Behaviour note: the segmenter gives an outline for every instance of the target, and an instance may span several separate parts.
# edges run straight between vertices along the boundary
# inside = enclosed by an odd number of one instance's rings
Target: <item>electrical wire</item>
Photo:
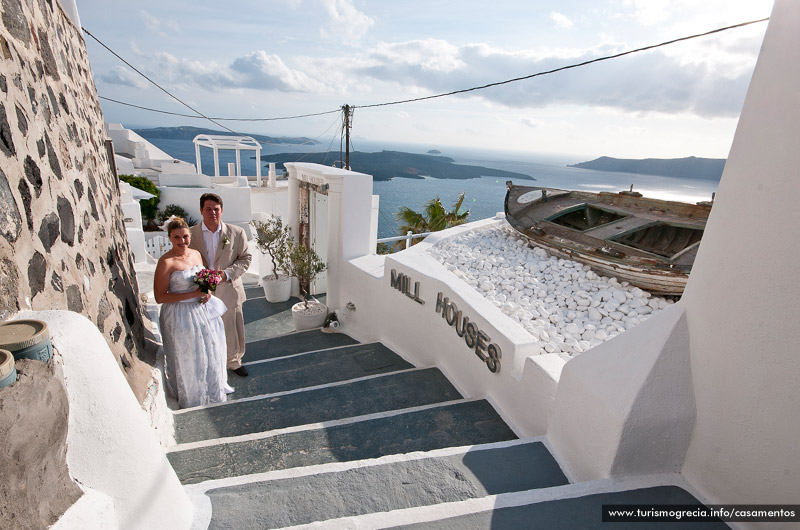
[[[680,42],[702,37],[729,30],[767,21],[770,17],[759,19],[724,27],[702,33],[684,37],[619,53],[561,67],[524,76],[465,89],[416,98],[401,100],[390,102],[365,105],[354,105],[353,108],[371,108],[416,102],[434,99],[481,90],[530,79],[536,77],[585,66],[591,64],[616,58],[635,53],[646,51]]]
[[[85,28],[86,27],[81,26],[84,32],[106,49],[121,61],[162,91],[195,113],[195,114],[208,120],[220,127],[234,134],[238,134],[237,132],[221,124],[192,107],[168,91],[136,68],[106,45]]]
[[[335,140],[336,136],[340,132],[341,128],[337,128],[337,131],[331,136],[331,140],[329,144],[328,149],[325,151],[326,155],[326,159],[322,161],[324,163],[327,158],[327,154],[330,152],[331,146]],[[325,131],[313,140],[316,141],[327,133],[333,126],[337,124],[341,124],[340,120],[338,119],[332,123]],[[303,154],[297,162],[302,162],[306,157],[311,155],[311,152]]]
[[[318,116],[341,112],[340,109],[322,112],[299,115],[292,116],[265,118],[230,118],[216,117],[206,118],[205,116],[193,115],[178,113],[151,108],[133,104],[102,96],[97,96],[101,99],[123,105],[153,112],[189,118],[200,119],[208,119],[222,121],[233,121],[250,122],[273,121],[295,119]]]

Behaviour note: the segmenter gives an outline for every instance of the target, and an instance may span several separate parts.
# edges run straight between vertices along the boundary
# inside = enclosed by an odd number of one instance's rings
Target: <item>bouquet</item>
[[[224,279],[223,271],[204,268],[196,273],[194,280],[194,283],[199,285],[201,292],[206,293],[213,292],[216,288]]]

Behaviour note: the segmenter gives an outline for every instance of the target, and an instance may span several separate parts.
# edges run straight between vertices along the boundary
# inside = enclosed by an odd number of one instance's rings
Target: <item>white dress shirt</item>
[[[217,230],[213,232],[208,229],[204,223],[201,223],[201,227],[207,253],[210,268],[215,268],[215,260],[222,229],[222,224],[220,223]]]

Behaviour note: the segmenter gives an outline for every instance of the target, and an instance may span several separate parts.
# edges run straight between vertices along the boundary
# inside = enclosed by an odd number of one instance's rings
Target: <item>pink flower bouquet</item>
[[[224,277],[223,271],[210,269],[202,269],[195,274],[194,283],[199,285],[202,293],[214,292],[218,284],[222,282]]]

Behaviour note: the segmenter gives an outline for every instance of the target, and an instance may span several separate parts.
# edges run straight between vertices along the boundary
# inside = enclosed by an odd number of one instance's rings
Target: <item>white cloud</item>
[[[164,28],[173,32],[178,33],[182,32],[180,26],[177,22],[169,20],[163,20],[158,18],[143,10],[140,10],[139,14],[145,25],[151,32],[161,36],[166,36],[167,33]]]
[[[525,126],[530,128],[534,128],[534,129],[542,127],[544,124],[542,121],[524,117],[520,119],[520,123]]]
[[[323,89],[324,85],[313,80],[305,72],[289,68],[279,56],[269,54],[262,50],[260,50],[234,60],[230,67],[235,77],[242,78],[237,84],[242,87],[260,89],[274,89],[284,91],[290,91],[311,92]]]
[[[110,84],[126,86],[137,88],[145,88],[151,85],[147,81],[138,74],[122,66],[113,66],[109,72],[109,73],[99,76],[102,81]]]
[[[279,56],[269,54],[261,49],[233,60],[230,64],[222,64],[212,61],[200,61],[178,58],[168,53],[162,52],[154,56],[160,79],[166,78],[173,86],[198,87],[211,91],[231,89],[251,89],[267,91],[298,92],[321,92],[327,89],[325,85],[313,79],[301,70],[293,69],[286,65]]]
[[[402,72],[400,71],[441,72],[448,73],[463,68],[468,65],[459,57],[460,52],[458,48],[444,41],[435,39],[425,39],[392,44],[384,43],[378,44],[374,49],[369,51],[366,60],[371,66],[389,71]]]
[[[561,13],[555,12],[551,12],[550,15],[551,20],[556,24],[556,27],[563,29],[568,29],[574,26],[572,21],[565,15]]]
[[[165,78],[172,86],[197,87],[210,91],[245,89],[326,96],[338,95],[352,104],[377,103],[450,92],[526,76],[620,52],[631,47],[618,41],[587,49],[547,49],[509,51],[483,44],[453,45],[439,38],[391,43],[379,43],[373,47],[325,57],[295,57],[289,62],[279,55],[257,50],[225,63],[189,60],[162,53],[150,57],[150,72],[156,72],[159,80]],[[740,112],[759,42],[756,34],[749,38],[710,39],[694,41],[692,54],[663,48],[486,89],[469,92],[463,95],[505,108],[543,108],[556,105],[603,107],[636,113],[660,112],[670,114],[688,113],[706,117],[733,117]],[[135,82],[123,68],[101,77],[105,82],[130,85]],[[543,124],[530,121],[521,123],[529,128]]]
[[[330,19],[329,27],[325,28],[321,28],[321,35],[325,38],[338,38],[354,40],[359,40],[370,30],[375,23],[375,19],[361,12],[356,8],[351,0],[321,0],[322,4]]]
[[[691,63],[655,50],[483,90],[466,93],[471,97],[477,97],[509,107],[536,108],[557,104],[604,106],[635,112],[688,112],[703,116],[736,116],[740,111],[752,68],[752,61],[747,67],[730,70],[729,63],[708,61]],[[350,65],[352,74],[359,77],[368,76],[380,81],[397,83],[407,95],[413,86],[433,93],[444,93],[538,73],[616,53],[628,47],[616,44],[585,50],[566,58],[561,50],[549,55],[541,52],[521,51],[510,52],[479,44],[456,47],[442,41],[430,40],[380,45],[359,61],[343,59],[340,64]]]
[[[645,26],[650,26],[663,23],[669,19],[671,15],[670,6],[672,0],[632,0],[627,3],[633,5],[636,19],[639,23]]]

